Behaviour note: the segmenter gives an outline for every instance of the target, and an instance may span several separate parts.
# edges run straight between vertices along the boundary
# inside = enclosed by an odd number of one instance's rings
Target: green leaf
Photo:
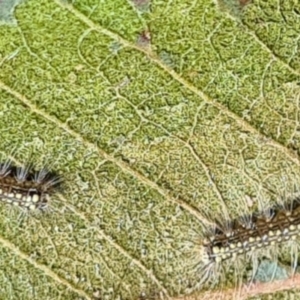
[[[203,215],[224,215],[225,206],[232,218],[240,215],[242,201],[249,198],[254,205],[248,211],[257,210],[259,198],[272,204],[277,199],[299,190],[300,164],[299,98],[300,94],[299,21],[300,5],[295,1],[253,1],[235,14],[216,3],[206,0],[177,1],[99,0],[66,1],[30,0],[18,5],[14,12],[16,26],[4,25],[0,27],[0,149],[4,160],[9,156],[21,165],[31,160],[38,168],[46,164],[65,177],[64,193],[53,197],[51,205],[53,211],[46,214],[27,215],[0,205],[0,247],[3,255],[0,276],[0,299],[121,299],[155,298],[182,295],[199,289],[195,286],[201,275],[194,266],[198,261],[188,254],[194,249],[199,260],[199,238],[207,221]],[[17,1],[9,5],[0,0],[0,19],[9,19]]]

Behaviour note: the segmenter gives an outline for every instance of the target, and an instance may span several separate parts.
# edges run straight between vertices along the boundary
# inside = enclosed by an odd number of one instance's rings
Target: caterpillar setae
[[[38,171],[34,171],[31,164],[25,167],[20,167],[12,166],[11,162],[9,161],[0,164],[0,201],[32,211],[37,210],[45,210],[48,205],[50,195],[58,189],[61,183],[61,177],[52,172],[47,171],[45,168]]]
[[[266,258],[276,262],[285,254],[289,254],[293,272],[295,272],[298,262],[298,252],[300,245],[300,197],[287,201],[279,201],[276,205],[265,208],[261,206],[257,213],[247,213],[237,218],[221,217],[215,218],[213,224],[209,226],[205,226],[203,234],[196,245],[193,250],[193,261],[197,260],[193,267],[193,274],[196,276],[192,283],[193,287],[202,288],[207,285],[215,285],[229,281],[231,277],[235,283],[240,287],[248,273],[248,280],[250,267],[252,275],[249,282],[253,282],[255,275],[258,270],[260,261]]]

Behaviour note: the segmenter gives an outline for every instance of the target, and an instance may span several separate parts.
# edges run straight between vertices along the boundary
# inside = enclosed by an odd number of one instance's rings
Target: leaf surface
[[[214,215],[224,213],[225,206],[232,217],[241,214],[241,203],[248,198],[256,205],[259,198],[273,201],[298,187],[300,172],[299,85],[300,63],[299,53],[300,7],[297,1],[264,2],[255,0],[236,15],[209,0],[178,1],[98,0],[62,1],[31,0],[20,4],[15,10],[15,25],[7,24],[0,27],[0,148],[4,160],[8,155],[23,165],[30,159],[39,167],[48,164],[65,176],[65,191],[53,201],[53,213],[35,216],[21,215],[3,205],[0,211],[0,245],[4,269],[0,271],[1,299],[137,299],[144,294],[148,297],[170,297],[189,293],[198,274],[186,270],[195,263],[187,254],[191,247],[197,248],[196,232],[202,232],[205,212]]]

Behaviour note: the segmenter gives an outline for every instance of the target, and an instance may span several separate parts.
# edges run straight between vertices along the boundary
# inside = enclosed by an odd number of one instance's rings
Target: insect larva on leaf
[[[52,194],[61,186],[61,177],[52,172],[50,172],[45,169],[35,172],[30,164],[25,167],[18,167],[12,166],[10,160],[0,164],[0,202],[3,202],[33,211],[36,210],[44,210],[47,208],[50,196]]]

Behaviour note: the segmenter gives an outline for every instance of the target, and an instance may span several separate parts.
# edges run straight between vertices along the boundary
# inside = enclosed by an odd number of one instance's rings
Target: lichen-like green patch
[[[1,0],[0,3],[0,25],[7,24],[16,24],[16,19],[15,19],[13,14],[14,14],[15,7],[22,1],[20,0]]]

